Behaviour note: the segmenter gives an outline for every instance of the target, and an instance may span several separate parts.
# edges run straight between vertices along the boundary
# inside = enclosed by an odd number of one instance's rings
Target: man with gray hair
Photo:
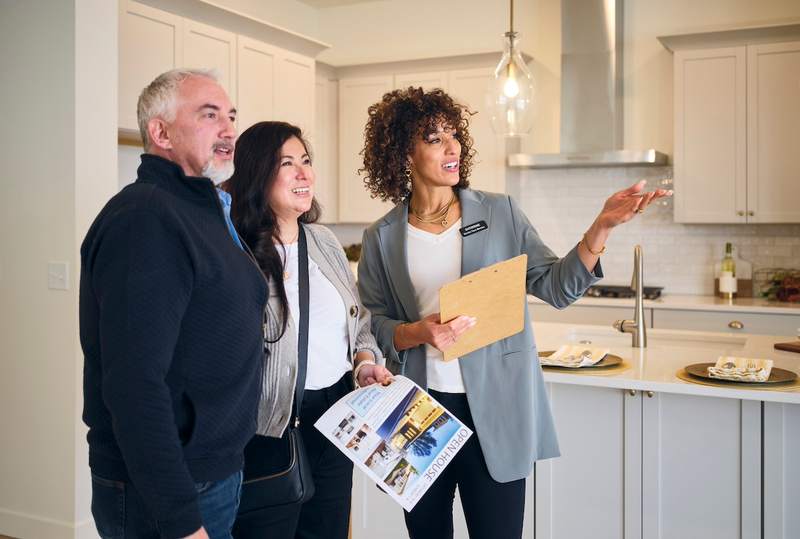
[[[268,288],[259,267],[246,255],[230,220],[230,200],[214,186],[233,173],[235,108],[211,71],[175,70],[159,75],[141,94],[138,105],[138,119],[145,150],[134,182],[109,201],[91,227],[81,247],[80,337],[84,355],[84,421],[88,425],[89,461],[92,473],[92,511],[100,537],[230,538],[239,498],[244,447],[254,433],[263,353],[262,320]]]

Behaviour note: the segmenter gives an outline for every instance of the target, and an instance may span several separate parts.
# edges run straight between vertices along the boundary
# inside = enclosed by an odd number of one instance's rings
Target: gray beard
[[[212,159],[207,162],[202,171],[203,176],[208,178],[216,185],[217,185],[229,179],[232,175],[234,171],[234,165],[232,161],[227,161],[220,167],[215,166]]]

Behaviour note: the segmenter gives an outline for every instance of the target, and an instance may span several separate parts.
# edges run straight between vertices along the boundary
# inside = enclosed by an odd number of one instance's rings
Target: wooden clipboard
[[[472,316],[477,319],[476,325],[468,330],[459,337],[455,344],[443,352],[444,360],[449,361],[519,332],[523,330],[526,295],[525,283],[526,279],[527,255],[523,254],[505,261],[500,262],[464,276],[458,280],[444,285],[440,290],[440,317],[443,323],[462,315]]]

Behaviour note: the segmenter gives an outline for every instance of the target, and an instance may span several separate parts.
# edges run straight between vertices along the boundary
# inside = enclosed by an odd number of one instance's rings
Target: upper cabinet
[[[359,76],[343,76],[339,82],[339,222],[369,223],[382,216],[392,207],[390,203],[371,198],[364,185],[362,177],[357,173],[363,162],[364,128],[368,118],[367,110],[369,106],[380,101],[383,94],[393,89],[403,89],[410,86],[421,87],[426,90],[441,88],[474,113],[469,122],[469,132],[474,142],[473,148],[476,153],[469,179],[471,188],[495,192],[505,192],[505,143],[503,137],[496,135],[492,129],[489,115],[486,109],[486,94],[493,67],[487,65],[483,67],[404,72],[401,65],[397,72]]]
[[[800,223],[800,162],[795,155],[800,145],[800,101],[797,97],[800,86],[800,24],[766,29],[749,29],[659,38],[665,46],[674,51],[675,148],[674,153],[675,221],[689,223]]]
[[[236,59],[237,47],[235,34],[204,24],[199,23],[188,19],[184,19],[183,45],[184,55],[182,67],[204,69],[215,69],[218,73],[220,82],[231,98],[235,100],[237,79],[236,72]]]
[[[138,131],[137,120],[137,99],[142,90],[158,74],[183,65],[183,19],[175,15],[133,2],[127,2],[123,0],[120,4],[119,21],[119,95],[118,103],[120,128],[132,131]]]
[[[370,76],[343,79],[339,81],[339,101],[338,114],[339,118],[338,137],[339,158],[338,221],[348,223],[371,223],[390,210],[393,204],[371,198],[358,171],[363,165],[361,153],[364,146],[364,128],[367,122],[369,106],[380,101],[383,94],[393,89],[393,76]]]
[[[298,125],[310,136],[314,132],[315,88],[315,61],[313,57],[247,36],[127,0],[120,0],[120,19],[119,128],[131,134],[138,131],[136,116],[136,102],[142,89],[159,74],[178,67],[216,69],[221,83],[238,109],[238,129],[240,133],[260,120],[282,120]],[[279,42],[283,39],[300,50],[315,52],[325,45],[296,34],[284,36],[283,31],[264,22],[248,19],[241,22],[243,28],[251,29],[255,26]],[[199,2],[193,9],[201,10],[205,17],[229,21],[236,17],[214,5]],[[176,10],[193,5],[191,1],[177,3],[164,0],[166,5]]]
[[[800,148],[800,41],[789,43],[747,46],[747,109],[748,181],[747,185],[748,221],[758,223],[773,223],[800,222],[800,160],[797,153]]]

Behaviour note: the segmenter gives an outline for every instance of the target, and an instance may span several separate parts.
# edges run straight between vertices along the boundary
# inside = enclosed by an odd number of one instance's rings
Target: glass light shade
[[[508,136],[517,136],[524,135],[530,132],[533,122],[534,80],[519,51],[517,38],[515,32],[507,32],[505,36],[504,53],[494,72],[489,84],[488,97],[488,103],[491,116],[492,127],[497,134]]]

